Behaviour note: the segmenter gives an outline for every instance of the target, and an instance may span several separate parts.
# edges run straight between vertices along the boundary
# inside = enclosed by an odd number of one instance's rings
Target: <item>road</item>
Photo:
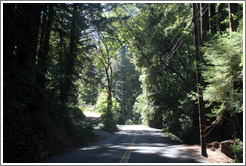
[[[157,129],[154,129],[147,126],[139,125],[119,125],[120,130],[119,132],[111,136],[105,138],[84,148],[81,148],[58,155],[42,161],[39,163],[208,163],[208,161],[203,158],[189,152],[186,148],[181,146],[178,144],[173,142]]]

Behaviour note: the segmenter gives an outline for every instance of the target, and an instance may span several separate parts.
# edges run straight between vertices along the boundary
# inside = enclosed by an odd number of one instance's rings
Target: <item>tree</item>
[[[210,22],[211,32],[212,34],[216,34],[217,29],[216,28],[216,5],[217,4],[213,3],[208,4],[211,6],[209,6],[210,8]]]
[[[110,112],[105,110],[109,109],[108,108],[108,93],[104,91],[102,92],[100,92],[98,97],[97,102],[96,104],[97,108],[102,115],[101,114],[100,120],[102,124],[99,124],[99,127],[104,130],[109,132],[113,133],[117,130],[115,126],[116,126],[118,121],[120,117],[120,104],[121,103],[117,102],[116,98],[112,98],[112,107],[110,111]]]
[[[231,15],[230,8],[230,3],[229,6],[229,16],[226,17],[230,19],[228,23],[231,33],[231,39],[229,39],[227,32],[223,32],[226,34],[219,36],[215,35],[206,43],[205,52],[205,64],[208,63],[208,64],[204,66],[205,70],[203,74],[208,85],[206,86],[205,93],[206,99],[208,102],[207,107],[213,107],[212,114],[217,118],[213,122],[209,128],[216,125],[227,117],[229,117],[226,119],[230,120],[229,116],[235,115],[233,116],[234,125],[233,123],[234,129],[234,138],[242,138],[242,136],[240,126],[242,126],[242,119],[238,118],[237,114],[234,112],[240,113],[240,107],[241,103],[240,94],[242,86],[240,78],[240,63],[241,62],[240,57],[241,43],[242,43],[240,38],[241,28],[238,28],[239,34],[231,32],[233,28],[236,32],[235,26],[233,26],[234,21],[233,21],[231,16],[234,15],[235,19],[238,15],[238,19],[235,22],[236,28],[239,24],[239,20],[241,19],[240,14],[235,11]],[[237,51],[233,49],[229,51],[229,47],[237,48]],[[234,101],[234,96],[238,96],[237,101]],[[236,86],[235,90],[233,87],[235,82],[237,86]],[[234,102],[228,102],[229,99]],[[231,83],[232,87],[228,87]],[[231,95],[236,93],[238,95]],[[234,4],[233,6],[239,6]],[[215,60],[217,62],[211,62]],[[214,92],[217,92],[216,96]],[[215,95],[217,99],[214,99]],[[236,9],[239,7],[235,7]],[[220,82],[216,82],[220,80]]]
[[[226,24],[225,20],[227,16],[226,9],[226,5],[225,3],[221,3],[220,5],[219,3],[218,10],[218,18],[219,32],[221,35],[226,29]]]
[[[120,46],[120,43],[114,38],[109,35],[105,34],[106,33],[102,33],[98,35],[100,36],[99,47],[94,55],[95,55],[97,60],[95,62],[99,70],[102,69],[103,69],[106,75],[106,78],[107,82],[105,86],[107,87],[107,92],[108,96],[107,101],[107,108],[108,109],[104,110],[104,114],[106,114],[105,118],[106,118],[105,122],[110,119],[115,119],[113,118],[112,109],[112,98],[113,80],[113,76],[114,72],[112,68],[111,62],[112,58],[117,56],[116,52]],[[113,121],[110,125],[110,123],[105,124],[105,127],[108,128],[112,128],[113,131],[116,130],[116,125]]]
[[[217,118],[217,123],[222,120],[223,114],[228,112],[232,115],[236,113],[240,113],[242,110],[242,66],[241,62],[242,54],[242,39],[239,34],[233,33],[232,39],[226,34],[221,37],[214,37],[214,39],[210,40],[210,43],[206,43],[205,50],[205,58],[208,65],[203,73],[205,80],[209,83],[206,87],[204,93],[204,98],[208,101],[210,106],[213,103],[220,103],[220,106],[214,108],[212,112]],[[231,85],[235,82],[233,81],[237,82],[237,88],[235,89]],[[238,133],[240,137],[240,130],[239,130]]]
[[[243,4],[224,3],[208,4],[204,3],[195,5],[200,9],[193,13],[192,3],[107,3],[103,4],[87,3],[32,3],[3,3],[3,40],[4,48],[3,53],[4,69],[3,73],[4,107],[3,114],[4,162],[23,162],[30,161],[35,162],[36,156],[42,157],[44,151],[48,153],[82,145],[95,137],[90,127],[77,123],[84,117],[80,106],[87,104],[97,104],[98,108],[102,113],[101,120],[104,129],[111,132],[117,130],[116,123],[124,124],[127,120],[136,123],[142,122],[151,126],[165,129],[180,138],[183,142],[191,144],[199,143],[199,123],[198,108],[203,108],[203,98],[205,102],[206,119],[212,120],[204,125],[204,115],[202,119],[201,137],[209,136],[212,140],[212,134],[218,134],[213,130],[218,124],[227,130],[224,135],[219,135],[220,139],[229,139],[232,134],[236,137],[240,137],[242,129],[241,120],[237,113],[242,114],[243,108],[243,8]],[[196,32],[195,43],[199,43],[194,47],[193,27],[199,26]],[[234,134],[229,128],[233,131],[232,119],[234,118]],[[198,23],[193,23],[193,18],[197,18]]]
[[[4,34],[8,34],[8,36],[4,35],[4,70],[3,82],[4,86],[4,129],[3,134],[4,140],[4,162],[34,162],[41,157],[44,151],[48,153],[47,156],[52,151],[59,151],[59,148],[65,149],[71,147],[82,145],[90,139],[95,139],[92,131],[86,127],[77,125],[74,121],[77,120],[75,116],[83,118],[81,110],[76,108],[79,88],[77,82],[82,71],[89,61],[88,55],[93,47],[90,44],[92,24],[98,23],[102,9],[101,4],[66,4],[10,3],[12,4],[5,3],[3,8],[4,16]],[[76,105],[70,108],[70,104]]]
[[[238,4],[236,3],[228,3],[229,11],[229,23],[230,31],[236,31],[238,24],[238,22],[236,18],[235,17],[237,13],[238,9]]]
[[[229,10],[229,16],[230,32],[233,32],[237,30],[239,24],[238,19],[235,18],[237,14],[238,10],[239,7],[237,3],[230,3],[228,4]],[[233,135],[235,140],[237,139],[235,138],[241,138],[239,139],[243,140],[242,127],[241,127],[243,124],[242,111],[239,115],[239,113],[234,114],[233,119],[233,125],[234,131]],[[242,89],[242,85],[240,88],[240,84],[239,84],[237,79],[236,76],[234,76],[232,86],[234,90],[238,89],[236,90]],[[235,66],[233,65],[232,66],[232,70],[237,70],[237,63]],[[236,59],[238,59],[238,57],[234,57],[234,55],[232,55],[232,59]],[[232,60],[232,64],[236,63]],[[233,71],[232,73],[234,73]]]
[[[112,63],[112,67],[114,71],[114,94],[119,102],[121,102],[122,111],[122,115],[121,122],[123,124],[129,119],[133,120],[134,123],[133,117],[135,116],[132,111],[136,98],[141,91],[139,78],[140,74],[135,68],[135,65],[130,61],[134,58],[127,46],[123,46],[122,48],[118,50],[118,55],[117,59],[113,59]]]
[[[37,81],[40,85],[41,89],[44,91],[46,87],[45,88],[46,82],[46,76],[48,67],[47,62],[48,64],[48,56],[50,49],[50,44],[49,42],[50,38],[50,34],[53,21],[54,13],[54,4],[44,4],[43,7],[44,13],[42,14],[41,27],[41,33],[39,42],[39,46],[37,58],[38,60],[37,59],[38,66],[40,69],[37,74]]]
[[[194,90],[195,74],[194,57],[193,59],[194,53],[191,52],[192,48],[191,24],[192,12],[190,4],[136,4],[138,11],[134,18],[124,22],[125,27],[127,31],[125,36],[130,35],[131,46],[134,57],[134,62],[138,69],[140,69],[142,74],[141,77],[142,87],[146,92],[145,94],[150,106],[147,116],[143,116],[145,121],[153,122],[155,126],[162,127],[163,120],[165,122],[169,130],[185,140],[189,140],[190,136],[184,132],[184,128],[188,129],[189,126],[197,127],[197,131],[193,131],[188,134],[194,135],[195,132],[199,131],[197,123],[199,117],[195,117],[196,112],[191,112],[188,110],[196,110],[195,108],[189,109],[195,106],[195,104],[192,100],[190,103],[187,99],[187,94],[192,90]],[[134,110],[138,109],[134,105]],[[193,119],[188,121],[186,120],[192,118]],[[145,39],[141,37],[145,35]]]

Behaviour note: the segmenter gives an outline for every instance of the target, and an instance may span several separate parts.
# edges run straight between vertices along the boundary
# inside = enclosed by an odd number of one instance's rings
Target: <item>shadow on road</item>
[[[144,126],[120,126],[119,128],[121,129],[118,133],[103,139],[86,147],[71,151],[51,158],[46,160],[41,161],[41,163],[119,163],[120,161],[124,161],[130,163],[204,163],[208,162],[208,161],[192,153],[187,149],[172,141],[167,137],[164,136],[160,131]]]

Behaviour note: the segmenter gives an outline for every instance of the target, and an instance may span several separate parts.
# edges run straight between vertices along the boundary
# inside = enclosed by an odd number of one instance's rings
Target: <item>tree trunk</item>
[[[64,65],[63,62],[64,64],[63,60],[64,62],[63,53],[64,55],[63,50],[63,37],[62,30],[59,30],[60,43],[59,44],[59,62],[60,76],[61,80],[59,81],[61,82],[64,75]]]
[[[37,80],[41,87],[41,89],[45,89],[45,75],[47,72],[47,59],[49,51],[49,42],[50,36],[51,26],[53,19],[54,11],[53,4],[47,4],[47,5],[45,8],[46,12],[47,10],[49,11],[48,13],[44,13],[43,20],[41,36],[40,41],[40,46],[38,54],[38,62],[39,72],[37,78]]]
[[[201,17],[200,19],[202,12],[201,11],[201,7],[200,3],[196,3],[196,8],[197,8],[196,12],[196,16],[197,20],[196,21],[197,25],[198,39],[198,43],[201,47],[202,44],[201,35],[201,27],[202,29],[201,24]]]
[[[217,4],[213,3],[210,3],[210,15],[211,23],[210,21],[211,32],[212,34],[216,34],[216,21],[215,16],[216,14],[215,9],[215,5]]]
[[[40,4],[16,4],[15,7],[16,15],[17,15],[14,21],[15,23],[16,21],[16,29],[15,31],[19,34],[15,34],[16,42],[15,46],[17,47],[16,54],[18,55],[18,59],[19,69],[22,70],[29,70],[30,66],[31,65],[35,66],[36,56],[37,44],[38,40],[39,28],[40,19],[41,11]]]
[[[234,141],[237,137],[238,138],[242,141],[243,141],[243,112],[239,113],[237,113],[233,115],[233,133]]]
[[[207,33],[209,30],[209,21],[208,8],[208,4],[202,3],[200,4],[201,12],[201,43],[200,47],[201,46],[203,45],[203,41],[207,41],[208,40],[207,37]]]
[[[123,68],[123,55],[121,55],[121,67],[120,71],[121,79],[121,91],[123,94],[123,70],[122,72]],[[126,120],[125,119],[124,104],[124,95],[121,94],[121,107],[123,115],[123,120],[125,125]]]
[[[112,69],[110,64],[110,67],[106,69],[106,72],[108,84],[108,111],[111,111],[112,105]],[[109,68],[111,72],[110,76],[109,74]],[[109,61],[108,63],[110,63]]]
[[[73,4],[72,20],[70,32],[70,39],[69,48],[69,52],[70,53],[66,54],[65,68],[64,73],[64,81],[62,84],[60,96],[60,101],[67,106],[69,98],[69,93],[71,89],[72,85],[73,70],[75,61],[76,54],[76,22],[77,8],[77,4]]]
[[[236,14],[238,10],[238,4],[236,3],[228,3],[229,11],[229,20],[230,30],[231,32],[236,31],[239,23],[238,22],[236,19],[233,19],[233,15],[237,15]]]
[[[226,4],[222,3],[221,3],[218,8],[218,17],[219,31],[219,32],[221,36],[222,32],[226,30],[226,24],[223,24],[220,22],[224,21],[227,16],[227,14],[225,10],[224,11],[225,7]]]

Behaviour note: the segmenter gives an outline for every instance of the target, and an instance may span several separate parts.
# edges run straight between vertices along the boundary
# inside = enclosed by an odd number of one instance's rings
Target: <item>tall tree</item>
[[[242,140],[243,140],[242,128],[243,124],[243,114],[242,112],[240,113],[235,113],[233,116],[233,125],[234,131],[233,133],[234,139],[239,138]],[[236,3],[228,3],[229,11],[229,23],[230,31],[231,33],[237,30],[238,24],[239,24],[237,19],[235,18],[237,14],[238,10],[238,4]],[[233,78],[232,86],[234,90],[239,90],[240,88],[240,87],[237,80],[236,75]],[[236,62],[233,61],[234,60],[238,58],[234,56],[236,55],[232,55],[232,60],[232,64]],[[232,70],[237,70],[237,68],[236,66],[232,66]],[[232,74],[234,74],[233,72]]]
[[[200,10],[201,15],[200,13],[201,19],[201,27],[200,25],[201,31],[201,38],[202,42],[200,43],[203,43],[203,41],[207,41],[208,40],[208,36],[207,34],[209,30],[209,4],[205,3],[201,3],[200,5],[201,11]]]
[[[39,70],[37,74],[37,81],[40,85],[40,86],[43,91],[46,87],[45,86],[46,81],[45,78],[47,73],[48,65],[48,56],[50,49],[50,44],[49,42],[50,38],[50,34],[53,20],[54,14],[54,4],[43,4],[43,11],[44,11],[41,17],[42,17],[41,24],[41,33],[39,41],[39,48],[37,58]]]
[[[4,88],[5,89],[6,99],[8,98],[14,102],[20,103],[20,108],[24,106],[38,104],[38,100],[37,87],[34,85],[37,83],[35,77],[35,71],[37,71],[36,61],[36,57],[37,53],[39,30],[41,11],[41,4],[24,4],[4,4],[4,46],[5,46],[3,59],[4,61],[4,82],[6,81]],[[16,94],[9,95],[11,91]],[[32,102],[33,99],[37,99],[37,100]],[[20,87],[23,87],[18,90],[16,90]],[[34,91],[34,93],[30,92]],[[8,36],[5,35],[8,34]]]
[[[4,141],[4,162],[25,162],[36,161],[36,156],[41,157],[44,151],[56,151],[60,147],[65,148],[81,144],[83,139],[93,133],[88,130],[80,129],[80,135],[77,134],[78,126],[73,123],[73,117],[71,109],[68,104],[76,104],[78,89],[77,81],[81,73],[88,61],[88,55],[92,48],[90,42],[93,26],[100,18],[100,14],[102,10],[101,4],[63,4],[17,3],[3,4],[4,20],[4,55],[4,78],[3,82],[4,86]],[[80,109],[75,109],[80,116],[82,113]],[[61,145],[56,146],[57,142]],[[60,126],[58,129],[54,126]],[[72,138],[74,143],[70,142]]]
[[[218,10],[218,17],[219,31],[220,34],[226,30],[226,23],[224,22],[226,17],[227,17],[226,9],[226,5],[225,3],[221,3],[220,5],[219,3]]]
[[[112,111],[112,98],[113,82],[113,78],[114,72],[111,63],[112,58],[116,58],[117,57],[117,53],[116,51],[120,48],[121,44],[114,38],[104,32],[98,35],[100,36],[99,47],[95,53],[94,55],[94,57],[95,55],[97,60],[95,62],[98,67],[98,69],[102,68],[102,70],[104,70],[106,77],[107,82],[106,83],[108,97],[107,95],[107,110],[102,110],[104,111],[103,113],[105,128],[109,128],[107,129],[112,130],[111,132],[116,130],[116,123],[115,123]]]
[[[210,8],[210,22],[211,32],[212,34],[216,34],[216,4],[214,3],[210,3],[209,6],[210,4],[209,8],[210,6],[209,10]]]
[[[132,40],[131,45],[134,57],[134,62],[138,69],[141,69],[142,75],[139,77],[142,83],[142,87],[146,93],[146,99],[152,104],[148,104],[150,109],[146,114],[144,121],[149,121],[154,126],[162,126],[162,117],[165,116],[163,120],[167,122],[169,131],[179,136],[184,140],[189,142],[188,135],[183,133],[189,130],[195,133],[195,126],[191,127],[197,122],[198,117],[194,117],[195,112],[188,112],[189,108],[193,107],[194,103],[187,101],[187,93],[194,90],[194,85],[195,77],[193,62],[194,53],[191,52],[192,36],[190,35],[191,29],[192,9],[190,4],[136,4],[138,11],[134,18],[124,22],[126,32],[126,36],[130,36],[128,41]],[[187,53],[183,51],[188,49]],[[145,35],[145,39],[141,37]],[[197,137],[193,138],[197,141]],[[194,108],[190,110],[196,110]],[[192,118],[192,120],[187,120]]]
[[[236,30],[238,26],[238,22],[236,18],[235,17],[237,14],[238,8],[238,4],[236,3],[228,3],[229,13],[229,23],[230,31],[236,31]]]
[[[64,77],[64,83],[61,89],[60,99],[62,103],[67,104],[68,102],[69,92],[71,91],[73,75],[74,73],[74,68],[76,56],[77,48],[77,44],[79,37],[78,35],[79,31],[78,26],[76,26],[76,22],[78,18],[77,4],[76,3],[72,5],[72,18],[71,23],[70,36],[69,51],[66,55],[66,60]]]
[[[129,119],[133,120],[134,122],[134,116],[135,116],[132,111],[133,107],[134,104],[138,95],[140,94],[141,90],[139,78],[140,74],[140,72],[136,70],[135,66],[131,61],[133,60],[133,56],[129,49],[129,47],[125,46],[123,46],[118,52],[118,58],[113,61],[112,64],[113,70],[115,71],[114,74],[115,85],[114,87],[115,93],[113,94],[118,95],[118,99],[121,103],[122,111],[122,123]],[[119,87],[117,89],[117,82]]]

